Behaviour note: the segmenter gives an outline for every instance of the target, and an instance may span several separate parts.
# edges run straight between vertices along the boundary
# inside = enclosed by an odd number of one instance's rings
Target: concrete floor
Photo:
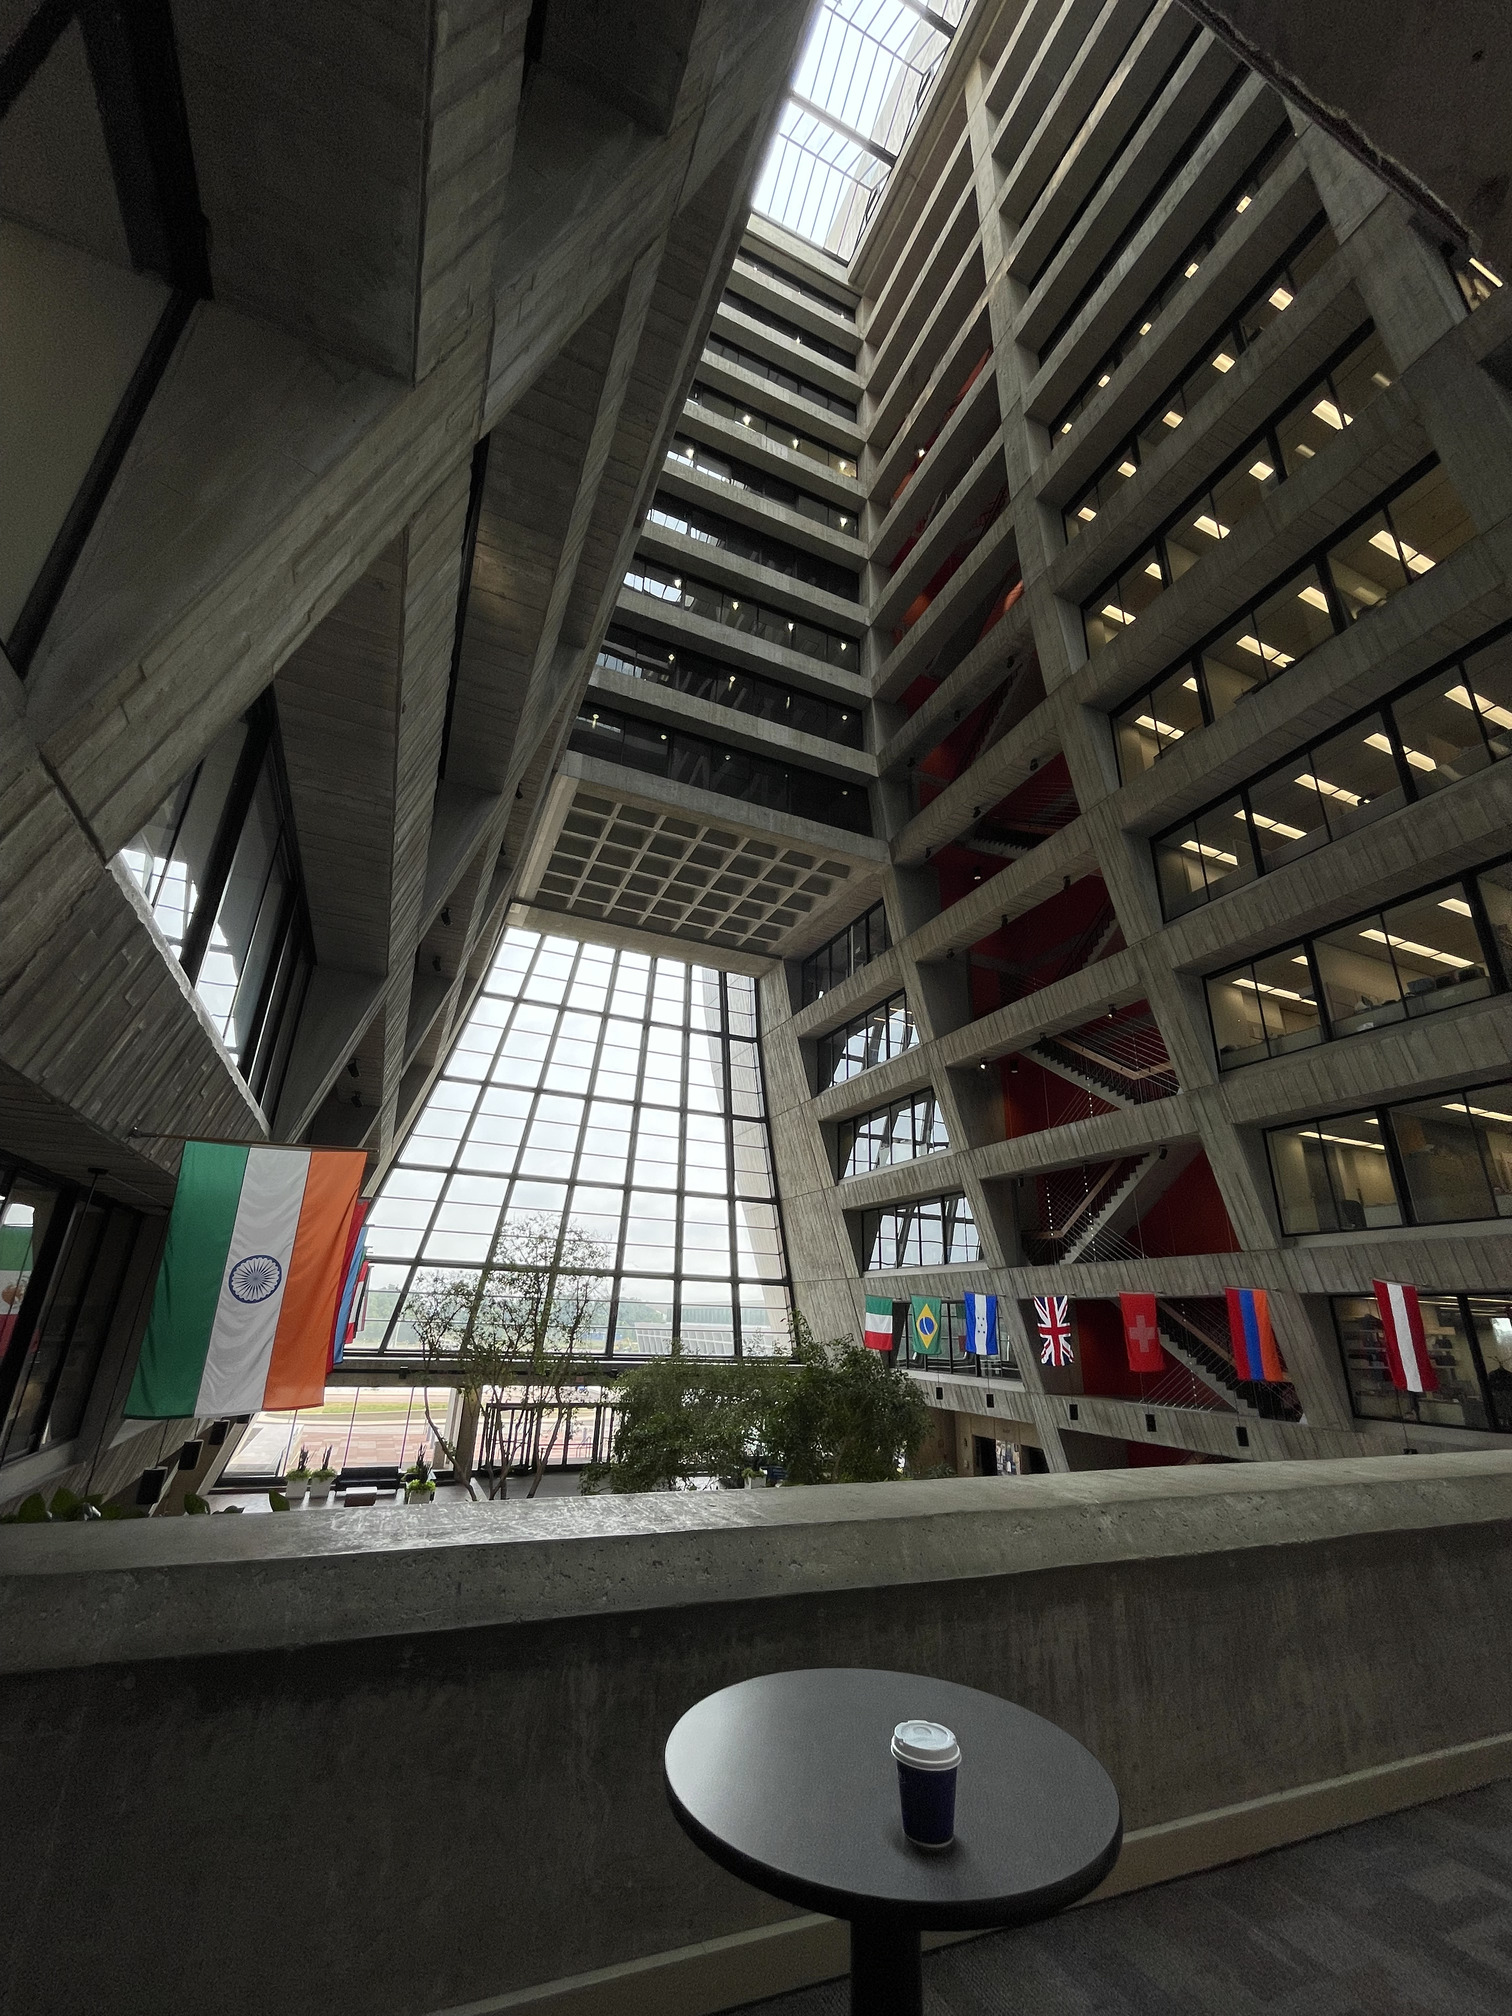
[[[945,1948],[924,1960],[925,2016],[1269,2016],[1504,2016],[1512,2002],[1512,1780],[1414,1809],[1239,1864],[1071,1913],[1040,1926]],[[763,2016],[847,2016],[848,1987],[840,1981],[751,2006]]]

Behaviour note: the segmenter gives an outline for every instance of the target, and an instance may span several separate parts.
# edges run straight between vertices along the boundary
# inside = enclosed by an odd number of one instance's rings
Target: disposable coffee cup
[[[904,1835],[916,1846],[934,1851],[949,1847],[954,1839],[955,1800],[960,1749],[952,1730],[931,1721],[916,1719],[901,1722],[894,1731],[890,1750],[897,1764]]]

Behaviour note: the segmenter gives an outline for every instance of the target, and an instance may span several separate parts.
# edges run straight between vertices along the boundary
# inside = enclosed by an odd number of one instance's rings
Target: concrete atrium
[[[0,2012],[258,2011],[290,1995],[377,2016],[716,2011],[800,1989],[838,2010],[846,1933],[721,1874],[676,1829],[661,1784],[666,1734],[702,1693],[784,1667],[874,1665],[969,1682],[1063,1722],[1113,1773],[1127,1828],[1108,1903],[926,1967],[929,2008],[1413,2010],[1507,2006],[1512,1516],[1512,426],[1507,21],[1488,5],[1290,10],[1246,0],[404,0],[390,6],[4,0],[0,40],[0,1633],[5,1830]],[[253,1387],[160,1370],[191,1143],[347,1174],[325,1303],[286,1253],[234,1264],[295,1276]],[[802,1490],[775,1459],[626,1489],[622,1427],[655,1370],[781,1386],[804,1325],[925,1412],[899,1459]],[[526,1252],[586,1282],[567,1375],[465,1354]],[[274,1377],[299,1310],[319,1361],[313,1394]],[[1376,1869],[1403,1900],[1340,1952]],[[1285,1955],[1257,1986],[1213,1930],[1231,1912],[1236,1951]],[[1331,1932],[1300,1930],[1301,1899],[1333,1884]]]

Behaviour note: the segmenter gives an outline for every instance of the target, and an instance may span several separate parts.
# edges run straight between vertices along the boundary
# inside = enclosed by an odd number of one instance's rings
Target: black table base
[[[857,1918],[850,1923],[851,2016],[922,2016],[921,1933],[914,1927],[880,1918]]]

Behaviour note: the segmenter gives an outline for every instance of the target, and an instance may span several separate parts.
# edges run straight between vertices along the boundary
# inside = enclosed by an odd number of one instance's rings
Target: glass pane
[[[1254,868],[1241,800],[1234,798],[1152,844],[1164,913],[1169,919],[1205,902],[1228,887],[1237,887],[1254,876]]]
[[[1263,444],[1250,453],[1237,467],[1218,479],[1213,486],[1210,509],[1223,537],[1248,516],[1281,481],[1271,450]],[[1198,526],[1199,530],[1212,536],[1206,526]]]
[[[1356,1114],[1268,1132],[1267,1142],[1285,1232],[1293,1235],[1397,1225],[1402,1222],[1378,1121],[1371,1115]]]
[[[1465,695],[1454,695],[1460,705],[1467,696],[1473,698],[1493,754],[1499,760],[1512,754],[1512,634],[1473,654],[1463,662]]]
[[[1267,870],[1279,867],[1325,843],[1330,838],[1325,804],[1311,772],[1284,770],[1263,778],[1250,787],[1248,795],[1257,842]]]
[[[1377,333],[1373,332],[1330,373],[1332,395],[1347,424],[1361,413],[1379,393],[1394,382],[1395,374],[1385,347]]]
[[[1333,618],[1322,583],[1315,569],[1311,569],[1266,597],[1255,609],[1255,630],[1259,639],[1269,677],[1290,667],[1334,634]]]
[[[1415,792],[1420,796],[1448,786],[1487,766],[1493,760],[1481,728],[1482,714],[1459,666],[1438,674],[1392,703],[1391,711],[1400,736]]]
[[[1334,1306],[1355,1413],[1365,1417],[1389,1420],[1414,1420],[1438,1425],[1483,1429],[1488,1426],[1480,1384],[1457,1296],[1419,1295],[1428,1351],[1439,1383],[1436,1393],[1419,1395],[1397,1391],[1390,1381],[1379,1309],[1373,1296],[1335,1297]]]
[[[1485,1382],[1492,1412],[1492,1425],[1503,1432],[1512,1431],[1512,1299],[1494,1296],[1468,1296],[1466,1300],[1485,1372]]]
[[[1213,718],[1221,718],[1246,694],[1266,681],[1276,667],[1267,663],[1265,652],[1250,615],[1247,611],[1226,633],[1204,648],[1201,659],[1203,674]]]
[[[1313,944],[1333,1035],[1344,1036],[1402,1021],[1406,1014],[1402,985],[1382,918],[1374,916],[1318,937]]]
[[[1349,618],[1356,619],[1383,603],[1410,582],[1405,557],[1385,513],[1380,511],[1331,549],[1326,563]]]
[[[1462,895],[1441,890],[1391,908],[1380,921],[1380,929],[1386,934],[1402,985],[1408,1015],[1417,1016],[1479,998],[1491,990],[1476,926]]]
[[[1407,802],[1382,716],[1375,715],[1315,745],[1303,758],[1304,768],[1296,777],[1320,794],[1330,838],[1338,838]]]
[[[1426,1223],[1480,1219],[1496,1215],[1491,1188],[1480,1151],[1478,1122],[1462,1095],[1416,1102],[1393,1109],[1389,1116],[1416,1221]]]
[[[1504,865],[1487,871],[1478,878],[1479,891],[1485,906],[1495,948],[1500,960],[1503,983],[1512,978],[1512,865]],[[1445,897],[1440,900],[1445,908],[1465,904],[1462,897]]]
[[[1475,529],[1442,467],[1436,467],[1388,504],[1387,514],[1410,578],[1416,578],[1447,558],[1473,535]]]

